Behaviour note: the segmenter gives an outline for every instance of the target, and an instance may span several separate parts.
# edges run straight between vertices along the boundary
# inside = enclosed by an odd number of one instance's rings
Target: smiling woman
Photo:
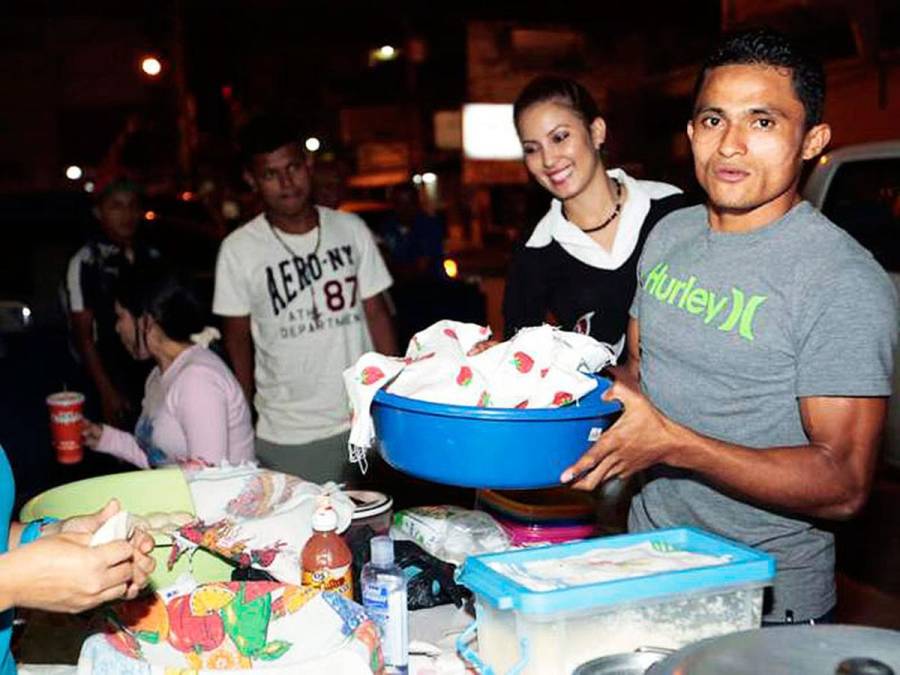
[[[563,328],[585,333],[623,349],[628,309],[636,288],[635,266],[647,235],[660,218],[681,205],[680,191],[672,185],[636,180],[620,169],[606,170],[600,151],[606,141],[607,127],[590,93],[579,83],[564,78],[544,77],[532,81],[520,94],[514,106],[514,116],[526,167],[535,180],[554,197],[549,210],[517,251],[508,278],[504,306],[506,334],[510,336],[521,327],[542,324],[551,314]]]

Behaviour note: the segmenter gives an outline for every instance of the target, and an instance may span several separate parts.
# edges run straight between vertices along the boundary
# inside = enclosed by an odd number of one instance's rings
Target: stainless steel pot
[[[572,675],[644,675],[651,666],[674,652],[669,650],[645,647],[639,649],[634,652],[603,656],[584,663],[574,670]]]
[[[772,675],[900,675],[900,632],[859,626],[839,625],[803,625],[750,630],[707,639],[687,646],[655,664],[647,671],[648,675],[757,675],[762,673]]]

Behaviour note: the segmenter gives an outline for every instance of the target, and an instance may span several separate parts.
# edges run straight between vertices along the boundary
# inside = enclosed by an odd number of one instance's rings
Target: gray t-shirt
[[[654,404],[668,417],[706,436],[754,448],[807,445],[797,399],[810,396],[890,396],[893,354],[898,331],[897,299],[890,279],[864,248],[804,201],[778,220],[754,232],[738,234],[711,231],[704,205],[676,211],[661,221],[648,239],[638,268],[639,284],[630,314],[640,321],[642,387]],[[797,621],[818,617],[835,605],[833,536],[796,515],[772,512],[724,494],[694,474],[659,465],[646,473],[647,482],[630,506],[629,529],[637,531],[691,524],[765,550],[777,558],[774,604],[766,619],[780,621],[790,609]]]

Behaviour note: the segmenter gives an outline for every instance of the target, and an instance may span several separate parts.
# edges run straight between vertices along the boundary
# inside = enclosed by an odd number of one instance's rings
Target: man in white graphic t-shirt
[[[341,373],[368,350],[394,355],[398,351],[394,331],[383,292],[393,283],[366,224],[359,217],[312,204],[311,198],[311,166],[290,123],[280,118],[264,116],[251,121],[240,133],[244,177],[263,201],[264,211],[228,236],[221,245],[217,262],[213,312],[223,317],[224,342],[239,382],[258,412],[256,453],[263,465],[317,482],[346,479],[350,467],[347,458],[349,410]]]

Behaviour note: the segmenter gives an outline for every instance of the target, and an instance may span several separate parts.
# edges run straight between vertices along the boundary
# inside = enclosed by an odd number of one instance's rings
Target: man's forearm
[[[76,341],[76,346],[79,352],[82,357],[85,368],[98,391],[102,393],[116,389],[105,367],[95,344],[92,339],[86,338],[80,336]]]
[[[365,312],[369,329],[375,350],[383,355],[398,355],[398,345],[393,323],[389,314],[386,303],[380,295],[365,301]]]
[[[228,353],[235,376],[243,391],[248,402],[252,407],[255,390],[254,369],[254,360],[252,346],[248,340],[236,337],[230,337],[226,335],[224,342]]]
[[[799,513],[818,518],[843,519],[851,517],[865,503],[872,475],[862,476],[849,470],[832,449],[823,444],[758,449],[727,443],[703,436],[679,425],[674,430],[673,452],[666,457],[667,464],[697,472],[725,492],[765,507]]]

